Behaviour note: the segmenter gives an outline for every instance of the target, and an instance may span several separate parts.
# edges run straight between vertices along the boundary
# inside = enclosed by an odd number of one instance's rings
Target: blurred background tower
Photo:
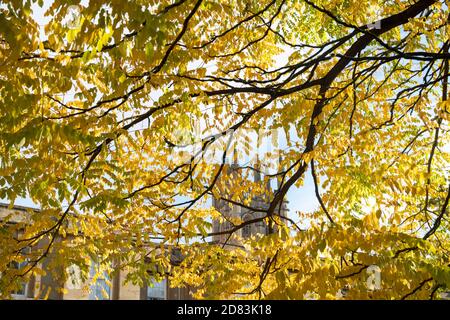
[[[224,219],[235,217],[239,217],[244,221],[248,221],[264,217],[267,213],[252,210],[239,206],[230,204],[224,200],[212,198],[213,207],[221,214]],[[264,221],[258,221],[247,225],[234,233],[237,237],[248,238],[257,235],[267,235],[272,232],[276,232],[277,228],[275,224],[270,225]],[[252,194],[252,189],[247,192],[248,197],[252,197],[249,207],[256,209],[268,209],[270,204],[268,199],[274,197],[268,197],[268,195],[275,193],[280,186],[280,181],[277,179],[277,189],[272,190],[270,177],[266,181],[265,192],[266,196]],[[239,245],[239,242],[236,236],[229,237],[229,234],[213,235],[213,242],[218,244]],[[215,220],[213,222],[213,233],[229,230],[233,227],[232,223],[228,221],[222,222]],[[287,205],[288,201],[284,200],[275,211],[273,215],[279,215],[287,217],[288,211]],[[255,169],[253,178],[255,183],[262,183],[264,180],[258,165]],[[236,170],[239,166],[234,163],[230,165],[228,173],[232,178],[242,171]],[[224,199],[229,195],[223,195]]]

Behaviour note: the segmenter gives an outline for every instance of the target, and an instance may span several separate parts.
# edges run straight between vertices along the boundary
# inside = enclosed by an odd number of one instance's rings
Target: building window
[[[250,224],[246,224],[248,225],[243,226],[242,231],[242,237],[245,238],[249,238],[251,236],[252,232],[252,225]],[[243,221],[246,222],[251,220],[252,219],[251,215],[247,214],[243,216]]]
[[[245,225],[242,230],[242,234],[243,238],[249,238],[251,234],[251,225],[249,224],[250,225]]]
[[[21,281],[20,286],[19,288],[12,292],[13,297],[17,299],[25,298],[26,295],[27,283],[23,281]],[[27,263],[25,262],[23,262],[19,263],[14,261],[13,263],[12,261],[12,268],[19,270],[23,270]]]
[[[166,292],[167,284],[166,279],[162,279],[164,280],[158,282],[153,280],[152,284],[147,285],[147,300],[166,300],[167,298],[167,290]]]
[[[26,297],[27,286],[27,282],[21,280],[19,288],[12,292],[13,297],[16,299],[25,299]],[[27,265],[27,260],[20,262],[15,261],[11,262],[10,267],[13,269],[20,270],[21,272],[25,270],[25,268]],[[21,253],[24,254],[29,253],[29,248],[21,249]]]
[[[96,281],[91,284],[90,291],[89,300],[109,300],[111,295],[110,280],[108,274],[105,272],[97,277]],[[90,271],[90,276],[92,280],[98,271],[98,264],[92,264]]]
[[[19,289],[14,291],[12,294],[16,296],[25,296],[26,294],[26,290],[27,286],[26,283],[22,282]]]
[[[233,227],[233,226],[229,221],[225,221],[222,225],[222,229],[221,231],[227,232],[231,230]]]
[[[257,232],[261,234],[265,234],[267,233],[266,226],[265,222],[264,221],[260,221],[256,223],[257,229],[258,231]]]

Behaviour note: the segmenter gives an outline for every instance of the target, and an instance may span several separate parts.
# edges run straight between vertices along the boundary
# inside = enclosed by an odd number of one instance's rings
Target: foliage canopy
[[[0,296],[6,297],[24,278],[43,273],[40,262],[51,252],[55,268],[78,265],[86,278],[92,255],[130,270],[129,281],[139,282],[148,277],[147,266],[161,266],[171,271],[173,284],[196,286],[198,298],[278,298],[301,299],[306,297],[335,298],[344,287],[348,299],[437,298],[440,291],[450,288],[448,213],[450,194],[448,172],[450,157],[448,126],[450,115],[448,93],[449,10],[447,1],[309,0],[264,0],[90,1],[88,6],[76,0],[66,1],[55,0],[46,10],[46,25],[34,20],[33,12],[43,1],[1,1],[0,9],[0,197],[13,203],[17,197],[28,197],[41,207],[16,224],[5,218],[0,223]],[[242,240],[243,246],[231,249],[209,244],[212,234],[211,221],[224,218],[209,205],[212,197],[234,206],[250,207],[249,198],[257,194],[270,204],[265,208],[253,208],[264,213],[266,223],[277,226],[274,233]],[[252,153],[250,139],[234,139],[237,129],[280,132],[286,142],[260,157],[262,162],[238,165],[238,175],[230,173],[231,144],[244,156]],[[286,218],[279,215],[277,210],[290,189],[303,186],[307,174],[312,174],[320,207],[315,212],[291,212]],[[381,270],[381,286],[375,290],[367,290],[367,269],[376,264]],[[236,220],[223,232],[237,237],[245,224],[259,222]],[[163,251],[178,247],[186,258],[176,266]],[[278,189],[268,193],[265,187],[269,176],[280,183]],[[272,172],[259,182],[250,178],[262,168]],[[29,263],[20,270],[10,268],[11,262],[21,263],[26,259]],[[76,7],[79,14],[67,22],[67,15]],[[24,250],[39,243],[45,243],[35,250]]]

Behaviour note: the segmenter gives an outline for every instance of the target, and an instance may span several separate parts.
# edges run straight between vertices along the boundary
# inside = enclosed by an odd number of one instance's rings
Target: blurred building
[[[106,273],[102,276],[97,276],[96,264],[93,260],[91,267],[88,281],[90,290],[86,290],[86,285],[80,281],[80,271],[76,265],[69,267],[70,278],[64,279],[64,271],[53,270],[42,276],[31,276],[28,282],[22,284],[21,288],[12,294],[13,299],[41,299],[45,298],[53,300],[136,300],[187,300],[191,299],[191,288],[172,288],[170,285],[169,275],[160,270],[158,274],[164,274],[163,279],[141,287],[130,283],[124,284],[127,274],[127,270],[115,270],[114,276],[110,277]],[[0,221],[9,216],[8,223],[12,224],[24,221],[28,215],[27,212],[31,210],[38,211],[40,210],[21,206],[14,206],[11,210],[7,204],[0,204]],[[49,264],[52,258],[51,252],[38,266],[44,270],[49,270]],[[180,263],[181,259],[180,253],[172,250],[170,260],[174,264]],[[16,263],[12,263],[10,267],[20,269],[25,262],[20,264]],[[45,246],[45,241],[41,241],[37,246]],[[95,281],[92,280],[96,277]]]

